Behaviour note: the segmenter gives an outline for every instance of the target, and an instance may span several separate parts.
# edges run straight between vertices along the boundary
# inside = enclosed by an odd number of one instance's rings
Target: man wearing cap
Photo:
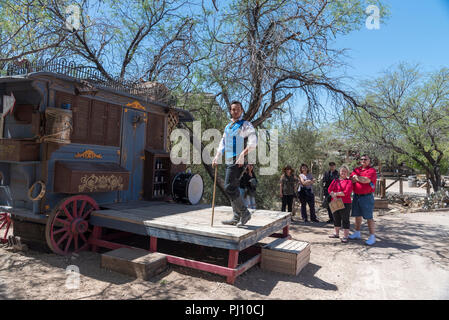
[[[370,235],[368,239],[365,243],[368,245],[372,245],[376,242],[375,233],[375,226],[373,218],[374,202],[374,194],[377,177],[376,170],[370,165],[371,163],[369,156],[363,155],[360,160],[362,165],[354,169],[350,176],[353,183],[353,191],[354,193],[352,205],[352,212],[351,216],[355,217],[355,232],[349,236],[349,239],[361,239],[360,229],[362,221],[362,217],[367,221]]]
[[[329,196],[328,189],[332,182],[334,180],[339,178],[339,173],[336,169],[336,165],[335,162],[329,162],[329,171],[325,172],[322,182],[323,192],[324,199],[325,199]],[[333,223],[333,215],[330,209],[329,205],[327,205],[327,208],[329,219],[326,223]]]
[[[257,143],[257,138],[255,130],[253,126],[250,122],[243,120],[243,109],[242,104],[238,101],[233,101],[230,107],[231,121],[226,127],[215,157],[212,163],[213,167],[217,165],[224,151],[225,157],[226,170],[224,187],[227,194],[230,198],[234,214],[231,220],[222,221],[222,224],[242,226],[246,224],[250,219],[251,215],[244,203],[239,189],[240,179],[244,169],[245,157],[249,152],[256,149]]]

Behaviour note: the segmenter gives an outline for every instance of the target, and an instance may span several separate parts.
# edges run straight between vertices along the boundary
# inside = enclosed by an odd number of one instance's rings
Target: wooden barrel
[[[71,110],[56,108],[47,108],[45,111],[46,120],[45,133],[45,137],[42,139],[46,142],[51,142],[62,143],[67,144],[71,142],[70,138],[72,129],[72,112]]]

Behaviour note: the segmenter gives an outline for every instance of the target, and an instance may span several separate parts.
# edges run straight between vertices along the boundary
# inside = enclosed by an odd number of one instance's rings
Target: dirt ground
[[[235,285],[226,284],[224,277],[171,265],[167,271],[147,281],[139,280],[100,268],[100,254],[85,251],[74,259],[30,250],[26,252],[13,252],[4,246],[0,247],[0,299],[198,299],[271,299],[294,300],[321,299],[449,299],[449,211],[426,213],[399,213],[375,212],[378,242],[372,247],[366,246],[362,240],[343,244],[337,239],[329,239],[327,235],[332,232],[332,226],[324,223],[305,223],[292,221],[291,234],[294,239],[311,242],[311,261],[297,277],[262,271],[258,265],[237,278]],[[81,275],[78,289],[69,289],[66,285],[66,268],[70,265],[77,265]],[[365,224],[362,230],[363,238],[368,238]],[[321,212],[320,220],[325,220],[325,213]]]

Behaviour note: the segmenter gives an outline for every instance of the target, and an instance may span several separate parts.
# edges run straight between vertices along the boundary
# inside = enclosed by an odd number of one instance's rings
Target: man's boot
[[[246,224],[251,218],[251,214],[247,209],[245,213],[243,213],[241,220],[237,225],[237,227],[240,227]]]
[[[228,220],[224,220],[223,219],[222,224],[227,225],[237,225],[239,223],[239,219],[237,217],[237,220],[234,216],[232,219]]]
[[[237,225],[238,222],[239,224],[240,219],[240,215],[234,210],[233,209],[234,213],[233,218],[229,220],[226,220],[222,221],[222,224],[229,225]]]
[[[242,198],[240,197],[239,197],[232,201],[231,202],[232,206],[235,211],[240,213],[240,222],[236,225],[239,227],[244,225],[251,219],[251,215],[248,209],[245,205]]]

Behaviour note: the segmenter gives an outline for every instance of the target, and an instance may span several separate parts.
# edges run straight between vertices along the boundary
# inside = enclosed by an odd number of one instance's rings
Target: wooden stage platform
[[[92,213],[88,224],[95,226],[89,241],[95,251],[98,246],[113,249],[127,246],[103,239],[101,229],[108,228],[150,237],[149,250],[153,252],[157,252],[157,238],[189,243],[209,247],[225,249],[229,250],[228,267],[220,266],[173,256],[167,255],[168,262],[174,264],[210,272],[226,276],[228,283],[234,283],[236,277],[251,267],[260,262],[260,252],[254,247],[256,255],[248,261],[238,266],[238,254],[245,249],[250,249],[261,240],[269,236],[282,237],[288,237],[288,230],[291,219],[290,213],[277,211],[257,210],[253,213],[250,221],[244,226],[240,227],[224,225],[220,221],[232,218],[232,208],[223,206],[215,208],[214,223],[211,227],[211,205],[187,205],[171,203],[137,201],[133,203],[106,205],[98,211]],[[281,229],[283,233],[276,233]]]

